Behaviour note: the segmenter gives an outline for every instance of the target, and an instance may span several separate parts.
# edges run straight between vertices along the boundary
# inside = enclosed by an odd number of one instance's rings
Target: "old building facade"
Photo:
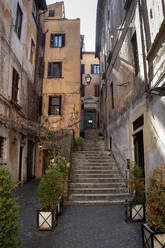
[[[95,53],[93,52],[84,52],[82,53],[81,66],[81,98],[82,108],[81,125],[81,129],[96,128],[98,128],[99,112],[99,92],[100,94],[99,85],[99,73],[100,67],[98,58],[95,58]],[[89,86],[86,81],[87,74],[88,75],[90,75],[91,79]]]
[[[148,0],[127,0],[123,1],[117,0],[108,0],[102,1],[98,0],[97,15],[96,55],[100,60],[100,71],[101,69],[100,79],[101,97],[100,124],[104,132],[107,149],[111,148],[124,176],[127,173],[127,161],[135,162],[145,169],[146,181],[146,186],[150,174],[153,167],[158,166],[165,163],[165,121],[163,107],[165,103],[165,98],[162,96],[156,96],[150,93],[152,88],[159,87],[163,87],[165,83],[165,57],[164,53],[165,47],[165,2],[160,0],[156,2]]]
[[[44,29],[46,33],[45,56],[45,67],[43,87],[43,101],[42,122],[54,131],[61,129],[69,128],[73,128],[75,132],[75,136],[79,136],[80,104],[80,19],[73,20],[69,20],[65,18],[64,6],[64,2],[58,2],[48,6],[48,12],[45,17],[44,24]],[[76,119],[73,118],[74,113],[77,114]]]
[[[42,78],[37,70],[40,66],[36,58],[43,56],[43,35],[40,23],[40,16],[47,8],[45,0],[36,1],[32,0],[28,1],[24,0],[2,0],[0,3],[0,164],[6,164],[9,168],[15,181],[19,181],[23,182],[35,176],[35,161],[36,145],[38,138],[38,127],[40,119],[39,111],[39,107],[42,85]]]

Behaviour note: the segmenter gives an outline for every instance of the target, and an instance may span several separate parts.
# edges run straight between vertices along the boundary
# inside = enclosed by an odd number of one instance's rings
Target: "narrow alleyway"
[[[79,169],[78,176],[78,182],[72,180],[76,176],[77,178],[77,171],[72,178],[70,189],[70,206],[65,206],[63,214],[58,219],[58,224],[54,232],[42,232],[37,231],[36,222],[37,219],[36,214],[36,210],[40,208],[40,206],[37,200],[36,191],[40,180],[34,180],[22,187],[18,188],[16,194],[19,198],[19,202],[21,206],[20,213],[20,219],[22,223],[22,228],[20,232],[20,235],[24,243],[23,248],[133,248],[142,248],[141,240],[140,225],[136,223],[131,224],[124,221],[125,218],[123,205],[116,205],[113,199],[117,197],[120,200],[118,190],[121,190],[122,185],[117,185],[116,180],[113,185],[113,178],[111,174],[116,173],[116,170],[105,171],[106,165],[104,161],[102,165],[98,161],[93,164],[87,165],[86,169],[81,172],[81,164],[80,168],[75,167],[75,170]],[[96,142],[95,147],[91,147],[91,143],[92,137],[85,142],[84,150],[95,150],[104,152],[104,146],[100,151],[100,145]],[[97,177],[101,173],[102,178],[103,182],[99,181]],[[76,201],[74,197],[80,197],[83,202]],[[92,170],[93,179],[87,174]],[[83,181],[89,178],[90,182],[86,182],[87,184],[85,189],[85,182]],[[74,188],[73,183],[79,183]],[[120,204],[124,201],[117,201],[117,204]],[[107,175],[108,179],[103,177],[103,175]],[[89,165],[90,168],[86,173],[85,173]],[[89,161],[91,159],[89,155],[87,155]],[[94,167],[100,166],[99,170]],[[97,180],[93,182],[94,176]],[[79,157],[76,163],[80,162]],[[82,185],[79,180],[83,180]],[[80,178],[83,173],[83,179]],[[97,153],[93,156],[97,157]],[[93,173],[97,173],[97,175],[93,175]],[[96,188],[98,192],[94,192]],[[106,182],[103,180],[109,180]],[[104,185],[104,184],[106,184],[106,189]],[[116,192],[114,187],[116,187]]]
[[[39,181],[35,180],[16,190],[19,197],[19,202],[21,206],[20,213],[20,219],[22,223],[22,226],[20,234],[24,244],[21,248],[142,248],[140,228],[140,224],[131,223],[127,224],[124,220],[124,206],[66,206],[62,215],[58,220],[58,224],[54,232],[38,232],[36,226],[36,210],[40,207],[36,195],[36,191]]]

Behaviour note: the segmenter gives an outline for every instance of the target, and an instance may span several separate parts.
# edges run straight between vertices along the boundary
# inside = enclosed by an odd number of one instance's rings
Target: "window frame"
[[[49,104],[48,107],[48,115],[50,116],[54,115],[52,116],[61,116],[62,102],[62,96],[58,95],[49,95],[48,104]],[[54,98],[58,98],[59,104],[52,104],[52,99]]]
[[[18,2],[17,7],[16,15],[15,26],[15,31],[19,39],[21,38],[22,25],[23,17],[23,13],[19,4]]]
[[[65,47],[65,33],[51,33],[50,38],[50,47],[53,48],[60,48]],[[60,40],[61,37],[61,42]]]
[[[62,78],[62,62],[59,61],[55,62],[57,61],[53,62],[48,62],[48,73],[47,71],[48,75],[48,78]],[[59,64],[59,75],[57,75],[58,73],[56,75],[55,71],[56,72],[55,70],[54,72],[55,68],[53,68],[53,64]]]

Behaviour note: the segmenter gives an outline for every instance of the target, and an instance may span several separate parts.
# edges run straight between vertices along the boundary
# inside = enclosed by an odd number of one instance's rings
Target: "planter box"
[[[126,223],[127,221],[134,222],[141,222],[145,221],[145,205],[143,204],[132,204],[132,203],[127,201],[125,204],[125,211]]]
[[[142,224],[142,233],[143,247],[146,248],[164,248],[165,246],[165,232],[154,232],[146,225],[148,224]]]
[[[49,211],[48,209],[48,211],[42,210],[37,210],[37,226],[38,230],[45,231],[53,231],[55,228],[57,224],[56,210]]]
[[[57,210],[56,211],[58,216],[62,214],[63,210],[63,197],[60,197],[59,202],[57,206]]]

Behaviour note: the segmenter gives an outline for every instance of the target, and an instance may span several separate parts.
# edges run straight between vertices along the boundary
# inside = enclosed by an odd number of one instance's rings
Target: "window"
[[[15,27],[15,31],[17,34],[19,39],[20,39],[21,33],[22,24],[22,20],[23,14],[21,9],[18,3],[17,8],[16,18]]]
[[[132,0],[125,0],[124,9],[128,10],[130,7]]]
[[[98,64],[92,64],[91,67],[91,74],[99,74],[100,72],[100,65]]]
[[[131,40],[133,52],[134,60],[135,74],[136,76],[138,74],[139,70],[139,61],[138,54],[137,41],[136,32],[135,32]]]
[[[65,46],[65,34],[51,34],[50,41],[50,46],[56,48],[60,48]]]
[[[0,159],[3,159],[3,155],[4,143],[4,139],[1,135],[0,138]]]
[[[19,75],[17,71],[13,68],[12,84],[12,100],[15,102],[17,102],[18,86],[19,80]]]
[[[35,63],[34,59],[35,49],[35,45],[33,40],[31,40],[31,44],[30,53],[30,61],[34,66],[34,61]]]
[[[138,129],[140,127],[144,125],[144,117],[142,114],[140,117],[136,119],[133,123],[133,129],[134,131]]]
[[[61,115],[61,96],[49,96],[49,107],[48,114],[51,115]]]
[[[32,13],[35,18],[37,17],[37,9],[36,5],[35,0],[33,0],[32,7]]]
[[[111,101],[112,109],[114,109],[114,94],[113,81],[110,86],[111,94]]]
[[[48,77],[55,78],[61,78],[62,76],[62,62],[48,62]]]
[[[82,84],[81,87],[81,97],[84,97],[85,95],[85,85]]]
[[[85,64],[81,64],[81,74],[85,74]]]
[[[55,11],[53,10],[49,10],[49,17],[54,17],[55,15]]]
[[[94,88],[95,86],[95,97],[99,97],[99,92],[100,88],[99,85],[95,85]]]

